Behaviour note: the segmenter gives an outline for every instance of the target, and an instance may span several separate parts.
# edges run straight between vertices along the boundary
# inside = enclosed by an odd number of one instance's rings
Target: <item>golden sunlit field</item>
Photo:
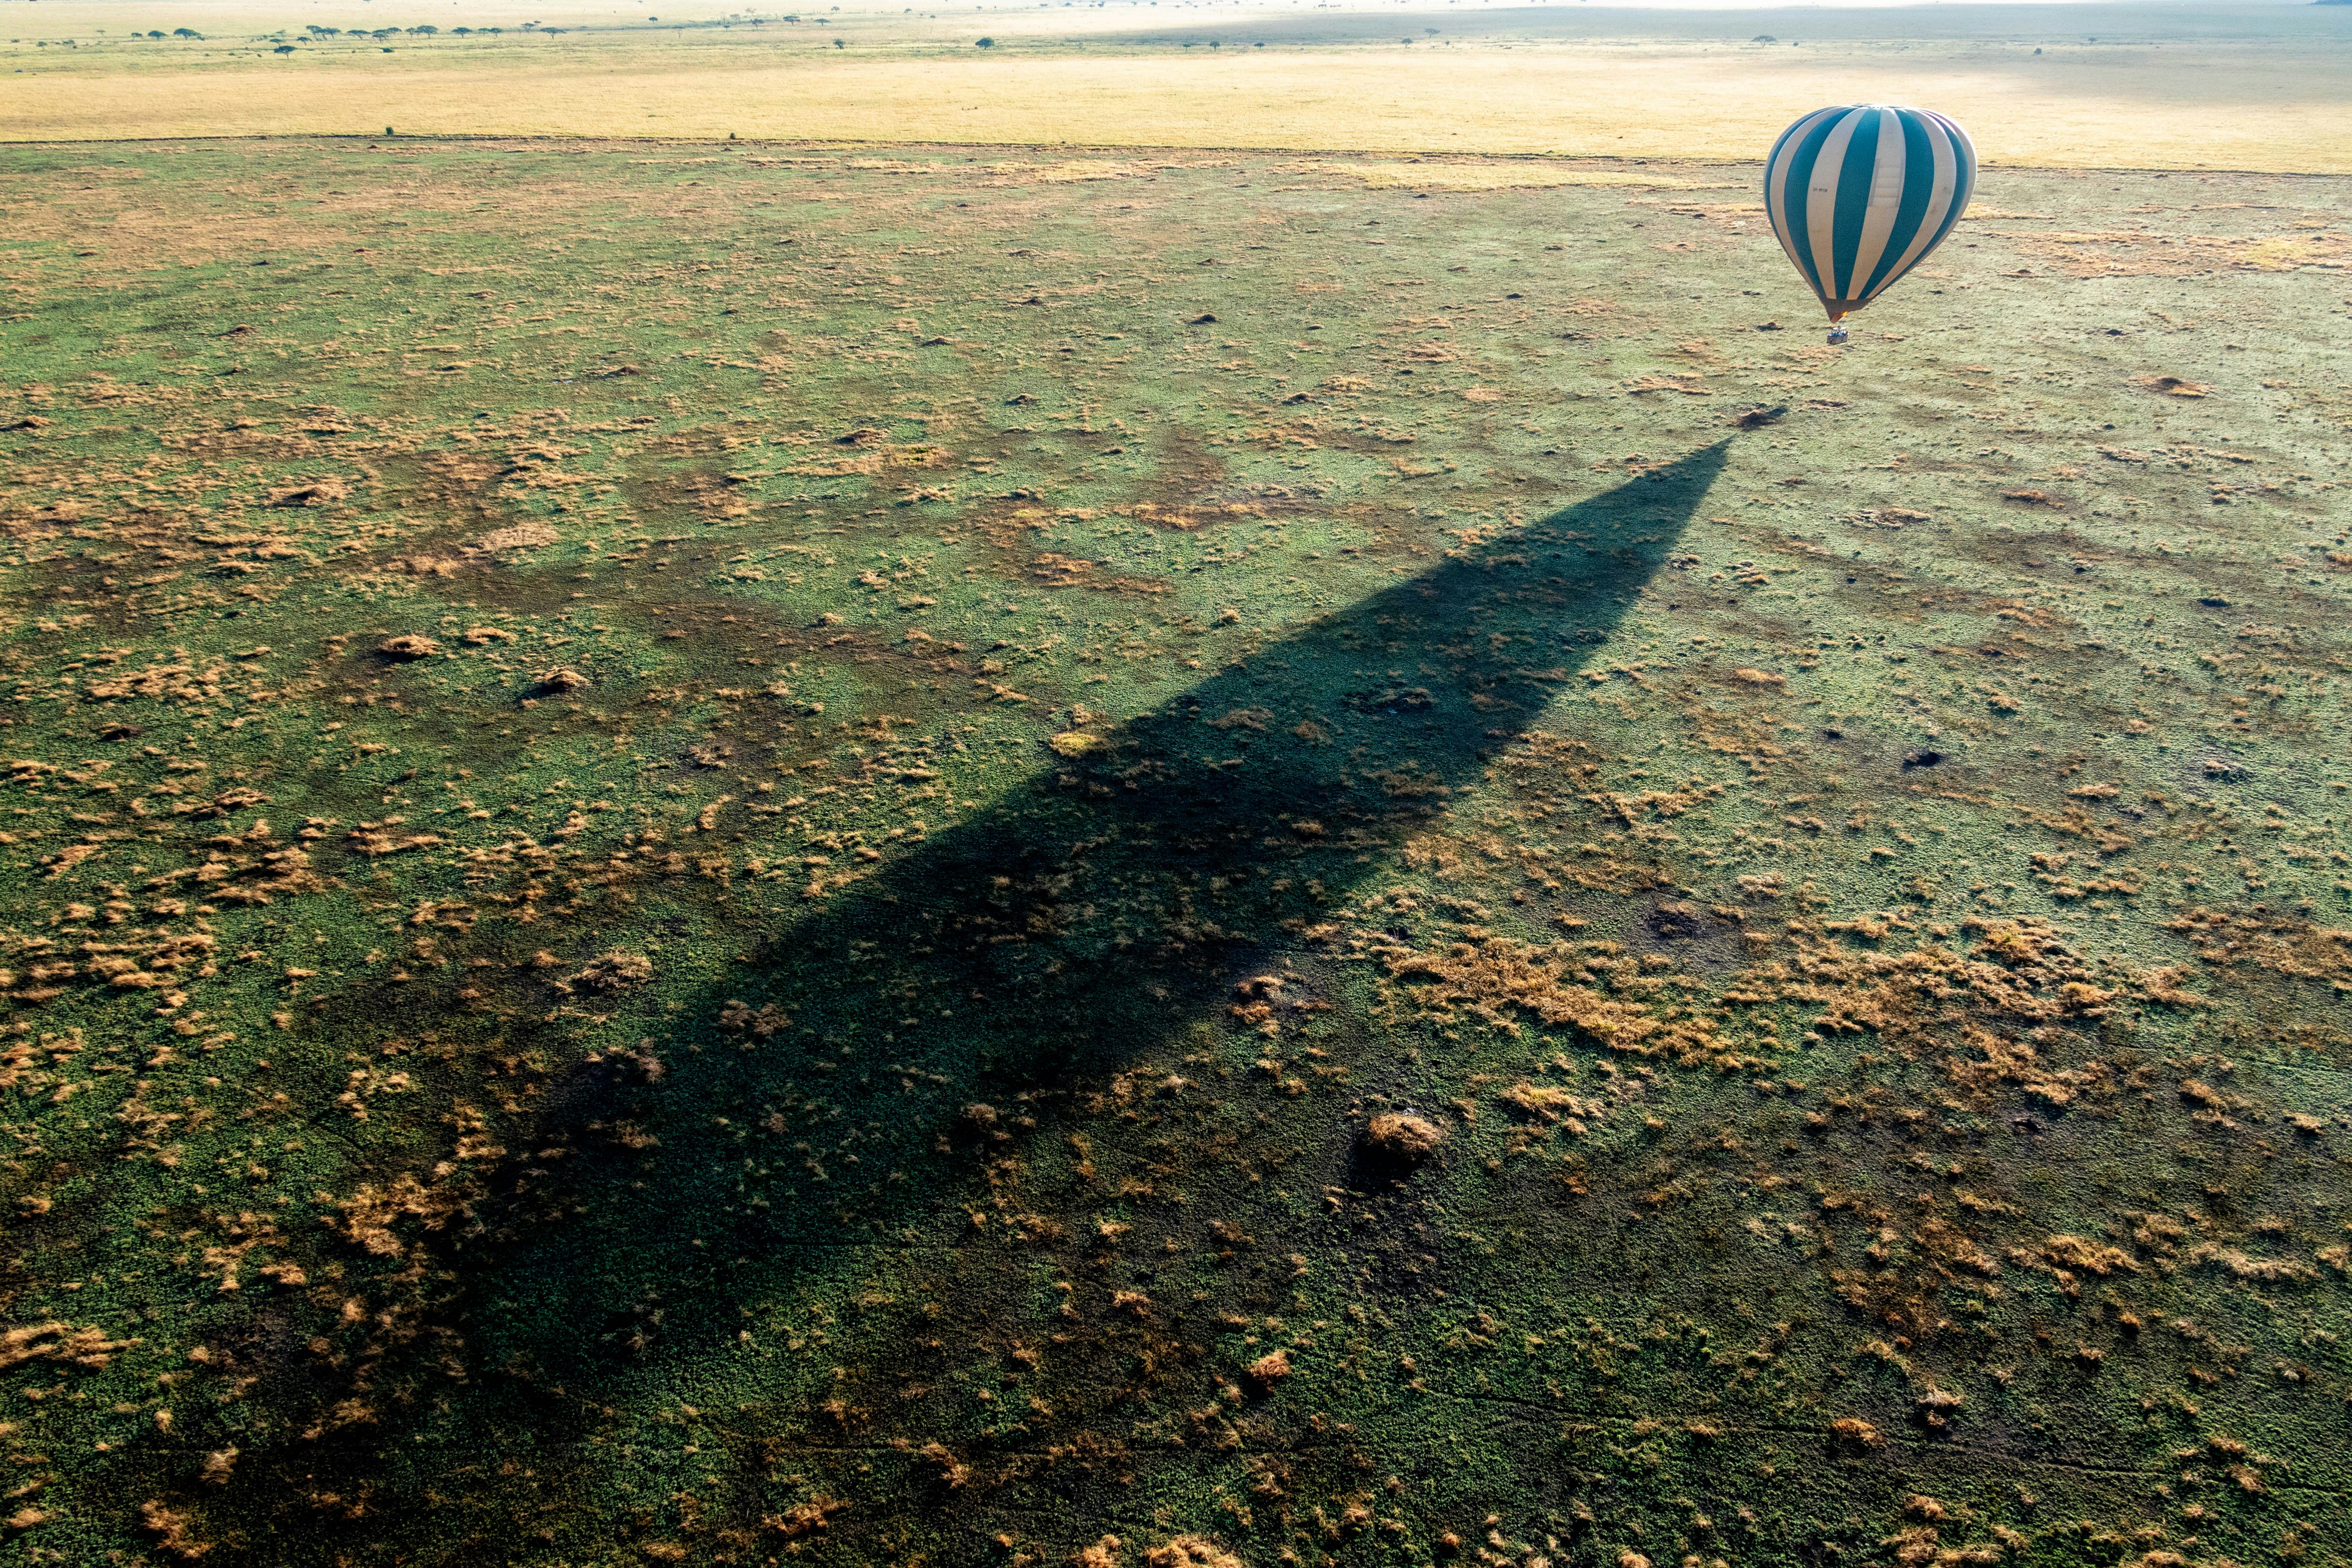
[[[1919,11],[1635,12],[1551,7],[1394,11],[1129,5],[915,13],[541,13],[361,0],[251,7],[110,2],[11,6],[0,136],[16,140],[377,133],[786,138],[1148,146],[1328,148],[1703,158],[1756,156],[1794,115],[1823,102],[1887,100],[1934,104],[1970,125],[1989,163],[2339,173],[2352,170],[2352,7],[2245,7],[2202,17],[2142,6],[1937,6]],[[375,37],[373,27],[438,25],[438,34]],[[184,26],[203,39],[125,37]]]

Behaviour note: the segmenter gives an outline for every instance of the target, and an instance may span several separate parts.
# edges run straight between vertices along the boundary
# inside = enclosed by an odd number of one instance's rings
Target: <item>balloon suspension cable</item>
[[[1850,336],[1845,322],[1845,316],[1842,313],[1832,319],[1831,325],[1826,341],[1830,344],[1834,345],[1845,343]]]

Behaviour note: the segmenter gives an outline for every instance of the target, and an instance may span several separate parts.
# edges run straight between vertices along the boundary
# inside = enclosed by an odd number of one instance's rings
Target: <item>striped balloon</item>
[[[1833,342],[1845,337],[1842,318],[1866,304],[1930,252],[1960,219],[1975,184],[1976,154],[1969,137],[1953,120],[1933,111],[1885,105],[1829,107],[1805,115],[1780,135],[1767,161],[1765,190],[1769,218],[1787,254],[1816,293],[1832,320]]]

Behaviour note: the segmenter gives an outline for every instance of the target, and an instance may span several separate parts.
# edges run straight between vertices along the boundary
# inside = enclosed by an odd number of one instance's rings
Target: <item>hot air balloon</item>
[[[1845,315],[1864,306],[1934,249],[1963,215],[1975,184],[1976,154],[1968,135],[1951,119],[1933,111],[1887,105],[1827,107],[1803,116],[1780,135],[1766,162],[1765,192],[1769,218],[1785,251],[1821,300],[1831,320],[1830,343],[1846,341]]]

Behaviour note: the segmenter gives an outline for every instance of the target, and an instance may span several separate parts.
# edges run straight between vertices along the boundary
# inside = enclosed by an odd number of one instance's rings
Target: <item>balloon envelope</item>
[[[1944,238],[1964,212],[1975,183],[1977,154],[1958,123],[1934,111],[1885,105],[1822,108],[1801,118],[1782,133],[1768,158],[1764,190],[1769,221],[1788,255],[1833,320],[1864,306],[1923,258]]]

